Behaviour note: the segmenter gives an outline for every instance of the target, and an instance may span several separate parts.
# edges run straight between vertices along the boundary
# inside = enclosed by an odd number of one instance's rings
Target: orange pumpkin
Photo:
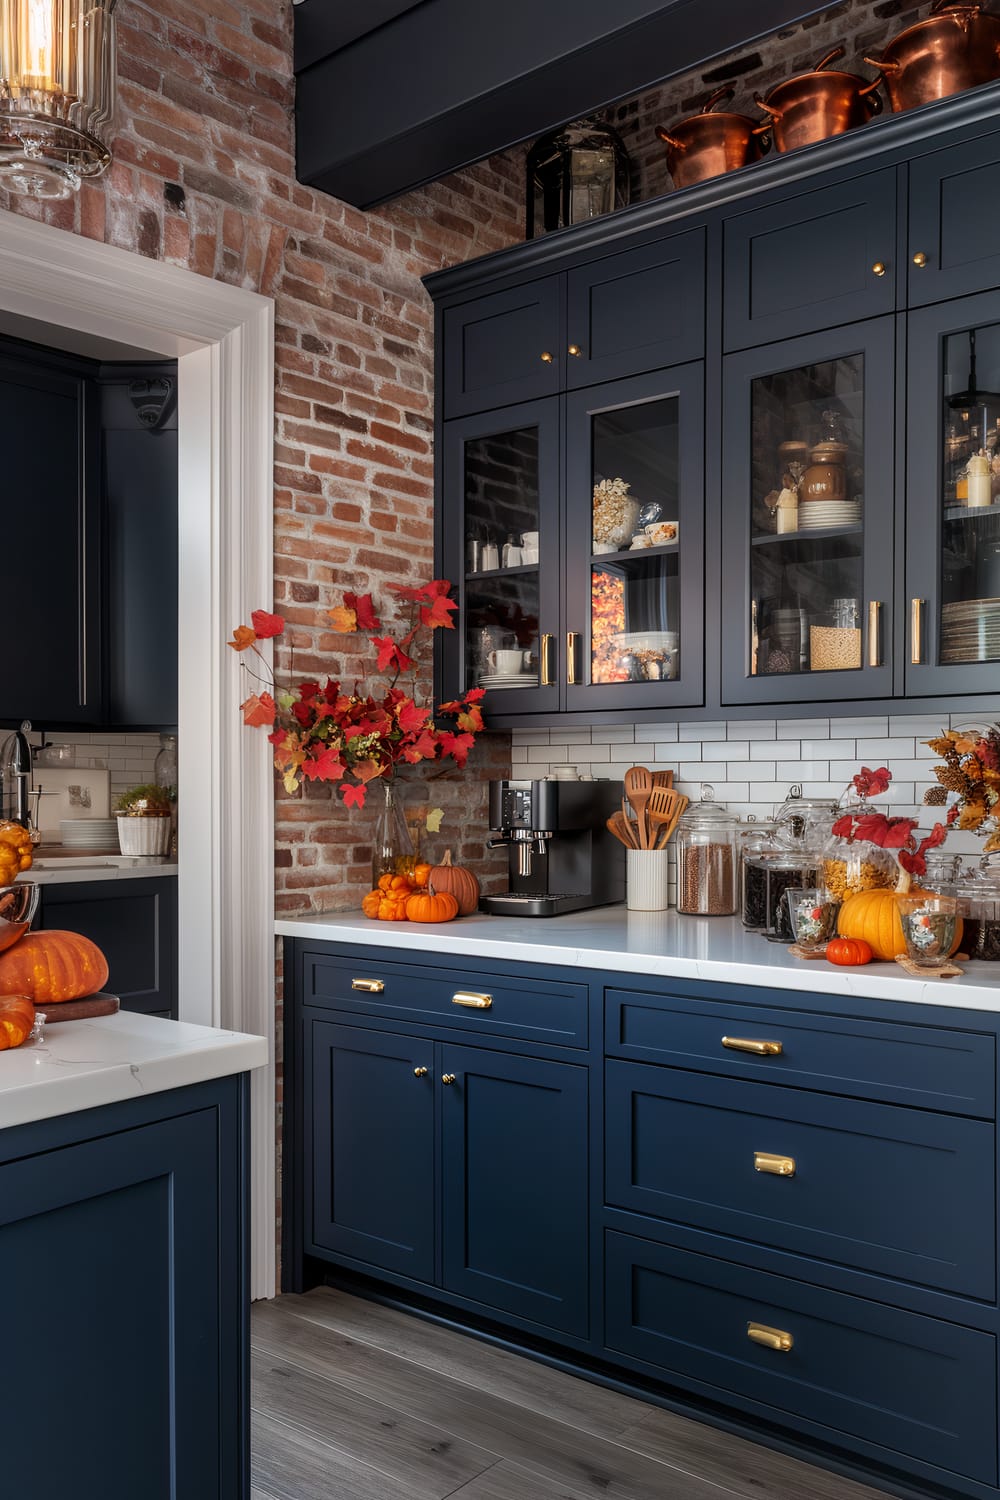
[[[860,966],[871,962],[874,955],[869,943],[859,938],[839,937],[828,942],[826,949],[826,959],[839,966]]]
[[[109,973],[107,961],[98,946],[84,936],[66,931],[53,930],[26,934],[20,941],[0,955],[0,994],[24,994],[36,1003],[45,1005],[84,998],[99,992],[107,982]]]
[[[2,820],[0,824],[0,885],[12,884],[18,875],[31,868],[33,848],[29,831],[19,824],[11,821]]]
[[[24,995],[0,995],[0,1051],[18,1047],[28,1038],[34,1025],[35,1015],[35,1004]]]
[[[415,864],[410,878],[414,886],[418,888],[426,887],[432,872],[432,866],[426,861]]]
[[[376,887],[363,898],[362,909],[365,916],[372,920],[391,921],[406,921],[406,904],[414,889],[411,880],[406,876],[388,874],[381,876]]]
[[[426,891],[418,891],[411,895],[406,904],[406,916],[408,920],[419,923],[436,923],[450,921],[458,915],[459,907],[457,898],[448,892],[437,892],[431,882]]]
[[[901,882],[896,891],[882,889],[859,892],[848,897],[842,905],[838,918],[838,933],[842,936],[862,939],[869,944],[875,957],[885,961],[893,961],[897,955],[905,954],[907,950],[901,922],[898,897],[909,892],[909,881]],[[962,936],[962,921],[956,922],[956,934],[951,954],[959,950]],[[928,891],[923,893],[930,897],[937,893]]]
[[[449,892],[458,902],[459,915],[463,916],[468,915],[477,910],[480,897],[480,884],[473,872],[464,867],[453,864],[450,848],[445,854],[441,864],[431,871],[430,880],[437,892]]]
[[[377,889],[371,891],[363,898],[362,905],[363,914],[367,917],[374,920],[378,918],[378,912],[381,899],[381,894]]]

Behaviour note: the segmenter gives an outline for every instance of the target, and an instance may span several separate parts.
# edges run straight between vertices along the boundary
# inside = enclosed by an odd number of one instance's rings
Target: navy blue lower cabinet
[[[610,1060],[606,1072],[607,1137],[606,1198],[613,1205],[926,1286],[992,1301],[995,1297],[997,1220],[993,1126],[984,1122],[748,1082]]]
[[[826,1441],[863,1443],[868,1454],[898,1468],[928,1463],[942,1471],[938,1483],[953,1475],[995,1485],[997,1476],[996,1411],[996,1340],[992,1335],[611,1231],[606,1238],[606,1339],[609,1347],[662,1373],[701,1383],[719,1399],[727,1392],[752,1403],[758,1412],[821,1429]]]
[[[588,1323],[588,1078],[586,1068],[456,1045],[440,1047],[442,1081],[444,1286],[448,1290],[555,1330],[584,1337]]]
[[[3,1492],[29,1500],[242,1500],[249,1495],[248,1436],[248,1289],[246,1256],[245,1097],[238,1077],[0,1132],[0,1283],[11,1292],[4,1300],[2,1362],[9,1398],[17,1407],[4,1439]]]
[[[430,1283],[435,1271],[434,1071],[433,1043],[424,1039],[311,1020],[307,1051],[311,1056],[313,1110],[311,1122],[311,1215],[307,1236],[316,1248],[341,1254]]]
[[[91,938],[103,951],[109,963],[108,990],[119,997],[124,1010],[177,1018],[177,974],[178,920],[176,875],[123,880],[103,880],[42,886],[37,928],[44,929],[67,929]]]

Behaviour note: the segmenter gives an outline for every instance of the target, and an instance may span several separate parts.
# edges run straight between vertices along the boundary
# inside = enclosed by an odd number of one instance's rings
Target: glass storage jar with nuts
[[[893,852],[861,839],[850,840],[832,833],[822,851],[822,882],[827,888],[832,899],[842,902],[850,895],[863,891],[878,889],[895,889],[900,871]],[[862,802],[852,807],[851,811],[858,817],[875,813],[876,809]]]

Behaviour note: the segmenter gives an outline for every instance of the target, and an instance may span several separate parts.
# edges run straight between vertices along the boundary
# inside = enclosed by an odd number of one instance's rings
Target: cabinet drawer
[[[891,312],[895,307],[896,179],[894,168],[777,202],[728,220],[725,226],[724,336],[726,349],[746,348]]]
[[[623,990],[606,991],[606,1051],[611,1055],[715,1073],[992,1119],[995,1107],[995,1040],[987,1034],[755,1007],[696,1001]],[[780,1043],[780,1052],[756,1053],[725,1045],[723,1039],[738,1043]]]
[[[562,277],[556,276],[533,281],[509,291],[494,293],[443,312],[443,406],[445,418],[467,415],[552,394],[562,389],[566,363],[561,332]]]
[[[993,1127],[983,1122],[816,1095],[611,1060],[606,1069],[606,1191],[608,1204],[845,1266],[988,1301],[995,1299],[996,1194]]]
[[[827,1441],[840,1435],[870,1444],[886,1460],[907,1467],[912,1459],[990,1484],[996,1483],[996,1348],[992,1335],[702,1256],[609,1231],[606,1240],[606,1345],[659,1371],[675,1373],[812,1424],[822,1424]],[[788,1334],[792,1342],[788,1351],[762,1346],[748,1336],[751,1323]]]
[[[566,359],[566,385],[573,389],[702,358],[705,340],[705,230],[697,229],[589,264],[568,273],[567,348],[580,351]]]
[[[1000,189],[1000,136],[994,135],[964,142],[959,146],[931,153],[914,161],[910,167],[908,259],[908,305],[921,306],[969,293],[993,290],[1000,282],[1000,251],[993,214],[982,213],[983,203],[995,201]]]
[[[339,958],[313,949],[303,952],[303,1003],[435,1026],[582,1048],[588,1044],[588,991],[586,985],[536,979],[531,974],[451,971],[384,960],[377,951],[361,959]]]

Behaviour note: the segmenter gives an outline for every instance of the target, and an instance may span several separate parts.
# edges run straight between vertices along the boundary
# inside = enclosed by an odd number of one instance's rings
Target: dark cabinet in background
[[[442,332],[445,355],[442,401],[446,416],[456,417],[556,393],[564,382],[562,351],[562,277],[555,276],[526,283],[512,291],[494,293],[465,304],[445,315]]]
[[[909,167],[908,276],[908,306],[917,307],[959,296],[1000,287],[1000,249],[992,207],[1000,190],[1000,149],[996,136],[986,136],[917,158]]]
[[[86,935],[102,949],[109,963],[108,991],[120,997],[123,1009],[177,1019],[177,881],[176,876],[152,876],[137,878],[102,880],[42,885],[37,929],[65,929]]]

